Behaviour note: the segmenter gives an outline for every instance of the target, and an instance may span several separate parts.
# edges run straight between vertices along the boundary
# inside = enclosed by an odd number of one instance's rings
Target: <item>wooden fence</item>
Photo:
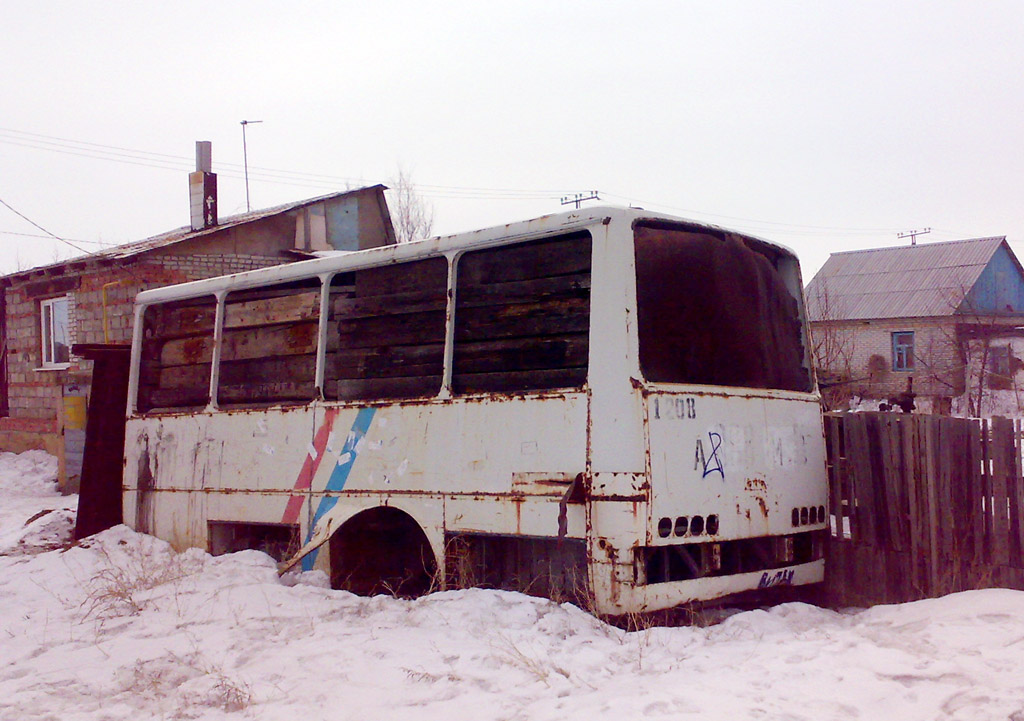
[[[1021,459],[1021,422],[1000,418],[984,420],[887,413],[826,415],[825,432],[829,463],[830,504],[835,520],[828,550],[826,592],[830,604],[847,606],[902,602],[975,588],[1002,587],[1024,589],[1024,482]]]

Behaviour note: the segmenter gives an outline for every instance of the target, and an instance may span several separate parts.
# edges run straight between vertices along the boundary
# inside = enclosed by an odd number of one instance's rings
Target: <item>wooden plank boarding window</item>
[[[388,400],[436,396],[440,390],[443,376],[448,263],[442,256],[423,260],[358,270],[336,275],[331,281],[324,397],[329,400]]]
[[[591,252],[590,233],[579,232],[550,239],[468,252],[459,259],[456,292],[454,361],[452,388],[455,393],[517,392],[579,387],[586,383],[590,316]]]
[[[218,405],[226,407],[284,403],[307,403],[316,397],[315,381],[321,282],[316,277],[268,287],[232,292],[225,299],[224,331],[217,390]]]
[[[209,401],[209,390],[216,310],[215,296],[202,297],[148,306],[144,312],[139,387],[137,405],[140,412],[178,410],[197,410],[205,407]]]

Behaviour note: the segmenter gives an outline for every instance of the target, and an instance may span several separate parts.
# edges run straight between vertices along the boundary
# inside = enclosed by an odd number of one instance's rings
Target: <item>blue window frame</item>
[[[892,332],[892,354],[893,360],[892,367],[894,371],[914,371],[914,331]]]

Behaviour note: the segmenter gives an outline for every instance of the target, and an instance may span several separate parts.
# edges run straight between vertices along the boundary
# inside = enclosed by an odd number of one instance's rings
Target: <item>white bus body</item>
[[[366,250],[143,292],[137,298],[125,454],[125,523],[182,547],[201,547],[216,554],[251,546],[329,573],[334,585],[366,593],[388,590],[409,594],[459,585],[487,585],[585,600],[596,613],[612,615],[656,610],[760,588],[821,582],[827,496],[820,405],[808,369],[799,268],[791,252],[773,244],[690,222],[634,209],[590,208],[472,233]]]

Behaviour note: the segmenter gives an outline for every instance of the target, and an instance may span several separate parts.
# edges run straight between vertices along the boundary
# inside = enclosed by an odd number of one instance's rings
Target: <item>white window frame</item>
[[[67,369],[70,365],[71,328],[70,319],[70,299],[66,295],[40,301],[40,334],[42,369]],[[54,361],[55,349],[54,341],[54,319],[55,315],[53,309],[62,303],[66,306],[66,337],[69,357],[69,361]]]

